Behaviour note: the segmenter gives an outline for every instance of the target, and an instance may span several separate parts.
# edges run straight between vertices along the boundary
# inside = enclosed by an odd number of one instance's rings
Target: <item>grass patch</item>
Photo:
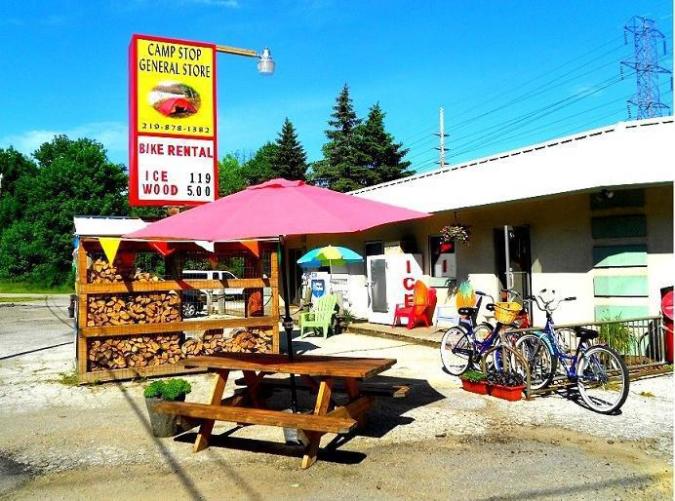
[[[0,281],[0,293],[13,293],[46,294],[61,294],[74,292],[74,286],[71,284],[65,284],[52,287],[28,282]]]
[[[0,296],[0,303],[11,303],[32,302],[44,300],[44,297],[4,297]]]
[[[72,369],[72,371],[64,373],[59,373],[60,378],[56,381],[66,386],[79,386],[79,379],[76,371]]]
[[[640,396],[652,398],[656,396],[651,392],[649,391],[642,391],[641,393],[640,391]]]

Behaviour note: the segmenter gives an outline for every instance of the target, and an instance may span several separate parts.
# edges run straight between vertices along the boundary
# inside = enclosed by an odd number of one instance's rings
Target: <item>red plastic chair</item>
[[[437,300],[435,288],[428,288],[422,281],[417,281],[414,286],[413,300],[411,304],[402,304],[396,305],[394,318],[392,326],[394,328],[402,318],[407,318],[407,328],[411,329],[421,322],[428,327],[432,325],[432,319]]]

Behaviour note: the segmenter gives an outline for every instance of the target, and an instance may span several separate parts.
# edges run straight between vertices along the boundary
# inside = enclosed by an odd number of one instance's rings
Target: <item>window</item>
[[[456,268],[455,242],[443,242],[441,236],[429,236],[430,265],[431,265],[430,273],[432,277],[443,278],[456,278],[457,273]]]
[[[365,243],[365,253],[364,251],[365,256],[380,255],[384,254],[384,245],[382,241],[373,241]]]
[[[185,279],[207,279],[207,273],[205,272],[184,272],[182,276]]]

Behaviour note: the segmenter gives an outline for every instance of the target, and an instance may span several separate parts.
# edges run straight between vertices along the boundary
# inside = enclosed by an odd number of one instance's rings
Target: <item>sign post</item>
[[[131,206],[191,206],[212,201],[217,198],[218,184],[216,130],[216,46],[212,44],[140,35],[133,35],[129,50],[130,78],[130,119],[129,200]]]

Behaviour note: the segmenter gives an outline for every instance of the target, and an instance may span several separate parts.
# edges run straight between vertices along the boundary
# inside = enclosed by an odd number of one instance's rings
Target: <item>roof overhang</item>
[[[438,212],[575,192],[591,191],[606,188],[633,187],[673,183],[675,171],[675,122],[672,116],[658,119],[619,123],[615,125],[574,135],[427,173],[418,175],[352,192],[356,196],[396,204],[406,208],[428,212]]]

